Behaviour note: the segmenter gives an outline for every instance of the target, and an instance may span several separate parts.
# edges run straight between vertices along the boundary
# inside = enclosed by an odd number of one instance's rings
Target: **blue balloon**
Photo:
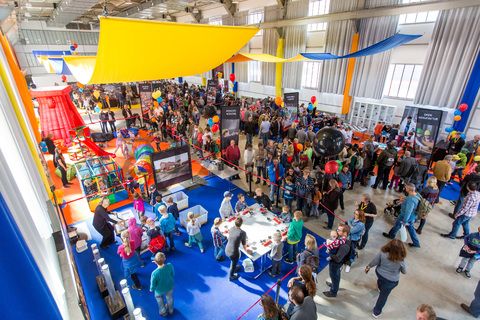
[[[208,124],[211,128],[212,127],[214,123],[212,118],[209,118],[208,120]]]
[[[447,127],[446,129],[445,127],[445,132],[449,133],[453,131],[453,128],[451,127]]]
[[[42,140],[39,144],[41,148],[42,148],[46,147],[46,143],[43,141]]]
[[[307,107],[308,111],[312,111],[313,110],[313,106],[310,102],[308,105],[308,109]]]
[[[80,88],[78,89],[81,94],[84,90],[83,89],[83,88]]]
[[[462,114],[462,112],[461,111],[457,109],[457,110],[454,111],[454,115],[457,116]]]
[[[164,102],[163,101],[163,99],[164,98],[161,97],[157,98],[157,102],[160,103]]]
[[[70,50],[73,51],[75,51],[76,48],[72,45],[71,47],[70,45]]]
[[[45,147],[42,147],[41,151],[45,153],[46,152],[49,150]]]
[[[467,138],[465,137],[467,136],[463,133],[459,136],[463,139]]]
[[[95,112],[98,113],[100,112],[100,109],[97,105],[94,109]]]
[[[181,85],[183,82],[183,77],[179,77],[178,80],[178,81]]]
[[[236,92],[234,93],[238,92],[238,83],[236,80],[233,85],[233,92]]]

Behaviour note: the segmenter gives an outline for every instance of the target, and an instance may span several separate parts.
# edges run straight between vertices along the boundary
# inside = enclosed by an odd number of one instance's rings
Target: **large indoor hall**
[[[0,286],[2,319],[95,320],[121,319],[236,320],[349,320],[353,319],[430,320],[459,320],[480,318],[480,223],[477,216],[480,206],[480,0],[0,0],[0,221],[3,275]]]

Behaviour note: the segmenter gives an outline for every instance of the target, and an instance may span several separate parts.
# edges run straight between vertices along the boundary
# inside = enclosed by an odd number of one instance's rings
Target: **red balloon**
[[[61,80],[62,78],[62,82],[66,82],[67,78],[65,75],[62,75]]]
[[[232,75],[231,73],[229,77],[230,81],[234,82],[235,80],[235,74],[232,73]]]
[[[463,112],[467,110],[468,109],[468,105],[466,103],[462,103],[458,108],[459,111]]]
[[[316,96],[312,96],[311,98],[311,102],[313,105],[316,101]]]
[[[217,132],[219,129],[219,125],[218,124],[214,124],[211,129],[213,133],[214,131],[214,133]]]
[[[73,43],[74,48],[77,49],[78,48],[78,44],[76,43],[77,42]]]
[[[330,174],[334,174],[338,172],[339,167],[338,163],[334,160],[330,160],[332,161],[328,161],[325,165],[325,173]]]

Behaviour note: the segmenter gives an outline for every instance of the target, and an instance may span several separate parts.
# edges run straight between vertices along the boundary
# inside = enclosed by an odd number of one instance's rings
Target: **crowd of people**
[[[287,235],[273,234],[270,255],[272,266],[269,274],[273,277],[282,276],[281,261],[291,264],[296,263],[298,276],[289,280],[289,303],[281,309],[269,295],[262,296],[261,303],[264,311],[259,319],[283,319],[284,315],[290,319],[316,319],[316,306],[313,300],[318,284],[315,280],[319,265],[319,248],[314,235],[304,234],[303,221],[311,218],[318,224],[322,216],[326,217],[324,228],[330,230],[330,236],[324,245],[328,253],[328,270],[331,280],[323,293],[326,298],[336,298],[339,288],[342,270],[349,272],[361,250],[367,245],[370,231],[378,214],[377,205],[373,203],[368,193],[357,194],[355,183],[368,187],[371,176],[376,175],[372,188],[395,189],[398,193],[394,226],[382,235],[390,239],[365,268],[366,273],[375,267],[379,295],[372,313],[374,319],[381,315],[391,291],[398,285],[401,273],[406,273],[407,251],[403,242],[395,239],[398,232],[410,234],[410,247],[420,248],[420,238],[429,213],[439,201],[442,190],[456,175],[461,185],[461,192],[451,216],[454,220],[451,232],[441,235],[452,239],[463,238],[465,243],[460,252],[462,260],[456,271],[470,278],[470,272],[480,252],[480,232],[470,233],[469,222],[477,213],[480,200],[480,157],[476,156],[480,141],[480,135],[467,143],[456,133],[449,138],[445,158],[432,165],[426,157],[415,157],[413,126],[409,118],[405,126],[378,124],[370,138],[360,142],[349,126],[336,117],[302,105],[298,108],[298,120],[291,121],[283,108],[276,105],[273,99],[238,99],[209,92],[200,86],[163,82],[159,88],[164,99],[142,114],[154,143],[167,140],[182,140],[190,144],[200,159],[221,159],[239,172],[233,179],[244,177],[256,185],[254,199],[267,209],[282,208],[277,215],[290,226]],[[152,251],[157,268],[152,275],[150,290],[154,292],[162,315],[173,312],[173,285],[174,269],[161,251],[167,253],[175,250],[174,234],[178,234],[178,210],[171,200],[164,203],[158,191],[151,189],[151,203],[158,222],[147,220],[143,228],[153,240],[163,236],[166,250]],[[240,212],[247,207],[243,194],[232,206],[232,194],[226,191],[219,210],[220,217],[215,219],[211,230],[215,260],[220,261],[230,258],[229,280],[234,281],[238,279],[240,251],[252,252],[247,243],[247,234],[242,228],[242,217],[237,217],[227,237],[217,228],[223,220]],[[246,141],[243,153],[234,139],[223,151],[212,126],[201,120],[202,116],[209,119],[215,111],[215,105],[240,104],[240,127]],[[327,173],[324,167],[325,159],[315,147],[317,131],[326,126],[338,128],[344,136],[345,146],[336,157],[341,165],[337,173]],[[138,232],[129,229],[122,234],[122,243],[118,249],[126,274],[134,283],[133,288],[141,288],[134,271],[141,263],[138,256]],[[114,240],[106,200],[100,204],[95,213],[94,227],[104,236],[101,247],[109,246]],[[197,245],[203,254],[205,248],[200,224],[193,214],[188,216],[186,247]],[[345,197],[349,194],[348,198],[358,200],[355,211],[345,220],[337,216],[345,211]],[[417,319],[435,319],[435,313],[429,305],[420,305],[417,310]],[[468,309],[473,315],[478,308],[473,304]],[[457,236],[459,226],[463,227],[463,236]],[[341,220],[335,229],[335,219]],[[103,130],[109,118],[105,118]],[[299,245],[304,237],[304,245]]]

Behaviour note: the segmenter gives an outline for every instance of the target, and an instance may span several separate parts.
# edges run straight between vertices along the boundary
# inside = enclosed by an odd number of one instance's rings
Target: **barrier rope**
[[[261,295],[259,299],[257,300],[247,309],[236,319],[239,320],[242,318],[256,306],[261,300]],[[297,266],[295,266],[286,274],[280,279],[280,283],[282,282],[289,276],[297,269]],[[278,285],[278,281],[277,281],[266,291],[263,294],[268,294]],[[325,244],[323,244],[318,247],[318,250],[323,249],[321,248],[325,247]]]

